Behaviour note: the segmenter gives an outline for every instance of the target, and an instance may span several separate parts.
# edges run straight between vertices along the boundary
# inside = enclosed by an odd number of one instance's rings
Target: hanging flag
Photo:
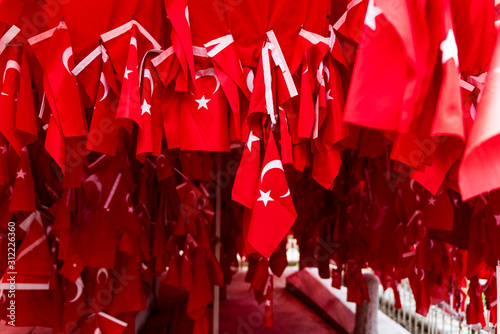
[[[500,143],[500,124],[498,120],[498,111],[500,107],[500,96],[498,89],[500,82],[500,33],[497,39],[497,43],[481,98],[469,138],[468,139],[460,167],[459,174],[459,185],[463,200],[466,200],[478,195],[495,189],[500,188],[500,176],[497,172],[500,163],[500,159],[495,152]]]
[[[195,80],[195,70],[193,54],[193,47],[190,24],[188,5],[186,0],[182,0],[178,1],[174,0],[164,0],[165,8],[169,19],[172,24],[171,34],[170,37],[174,51],[180,64],[183,75],[179,75],[176,81],[176,91],[188,91],[192,86]]]
[[[9,208],[10,211],[26,211],[35,212],[36,208],[35,195],[35,186],[33,176],[31,170],[30,161],[27,148],[24,147],[21,153],[16,174],[12,197]]]
[[[221,84],[213,68],[207,68],[196,71],[195,76],[196,89],[192,92],[183,93],[181,100],[180,129],[180,144],[181,150],[212,151],[229,151],[228,114],[228,105],[227,100],[220,88]]]
[[[294,205],[292,200],[279,154],[273,136],[272,131],[270,131],[268,142],[257,189],[258,193],[256,194],[248,233],[248,239],[250,244],[260,253],[268,259],[291,228],[297,216]]]
[[[118,96],[119,92],[111,62],[104,46],[99,47],[100,52],[98,58],[101,65],[99,84],[88,136],[87,135],[86,149],[110,155],[115,155],[120,138],[119,129],[120,131],[120,123],[116,118],[116,108],[118,100]]]
[[[143,126],[138,132],[137,139],[137,144],[136,155],[139,161],[144,162],[147,153],[149,152],[156,156],[161,155],[161,148],[163,132],[163,127],[161,109],[161,99],[163,92],[163,87],[159,78],[151,62],[152,55],[148,54],[145,59],[142,79],[141,110],[141,115]]]
[[[239,167],[234,181],[231,198],[248,208],[252,208],[254,204],[258,183],[260,167],[260,150],[261,142],[259,138],[254,135],[251,130],[248,139],[243,149],[243,153],[241,158]]]

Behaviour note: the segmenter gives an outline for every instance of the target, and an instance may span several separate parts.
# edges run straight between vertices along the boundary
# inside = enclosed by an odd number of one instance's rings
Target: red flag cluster
[[[499,164],[497,156],[500,63],[493,1],[402,1],[397,7],[389,0],[317,1],[245,1],[157,0],[142,4],[102,4],[98,2],[59,4],[43,25],[30,23],[44,10],[45,2],[3,0],[0,4],[0,232],[6,233],[9,221],[17,222],[17,261],[21,303],[35,305],[18,320],[20,324],[47,326],[68,334],[75,327],[91,332],[122,333],[133,331],[134,313],[145,308],[153,276],[160,276],[161,286],[179,292],[179,304],[186,303],[187,322],[196,334],[208,332],[207,308],[213,301],[212,286],[229,283],[237,252],[252,262],[247,278],[260,301],[265,301],[266,325],[272,325],[272,274],[281,275],[286,265],[286,237],[293,232],[299,241],[302,266],[317,265],[322,277],[332,277],[332,285],[340,287],[343,271],[349,300],[361,303],[367,296],[360,269],[370,266],[381,278],[384,287],[396,289],[401,280],[409,277],[419,312],[425,314],[432,303],[455,296],[453,308],[464,310],[462,293],[469,278],[467,321],[485,324],[480,293],[484,287],[489,309],[496,304],[493,289],[480,286],[478,279],[496,280],[491,269],[500,255],[496,188],[500,188]],[[222,236],[215,239],[213,228],[213,203],[216,193],[223,197]],[[219,264],[212,250],[216,242],[221,242],[223,255]],[[0,259],[0,271],[7,269],[6,259]],[[7,247],[4,237],[0,239],[2,249]]]

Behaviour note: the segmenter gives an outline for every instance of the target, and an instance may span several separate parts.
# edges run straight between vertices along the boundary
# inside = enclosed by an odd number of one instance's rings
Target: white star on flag
[[[125,68],[125,72],[124,77],[125,79],[129,79],[128,76],[128,74],[134,72],[131,70],[127,70],[129,69]]]
[[[141,106],[141,111],[142,109],[141,116],[145,114],[145,113],[149,113],[147,114],[151,115],[150,109],[151,107],[152,106],[148,104],[146,100],[147,99],[144,99],[143,104]]]
[[[17,173],[17,177],[15,178],[20,178],[24,179],[24,176],[28,173],[24,172],[21,168]]]
[[[374,5],[374,0],[369,0],[366,14],[364,24],[374,31],[376,30],[376,22],[375,20],[378,15],[382,14],[382,10]]]
[[[212,100],[210,99],[205,99],[204,94],[201,99],[195,99],[195,100],[198,104],[198,108],[197,110],[201,109],[202,107],[208,110],[207,103]]]
[[[431,205],[435,205],[436,200],[434,200],[436,199],[432,197],[428,200],[428,204]]]
[[[456,66],[458,66],[458,50],[454,34],[452,29],[449,29],[446,39],[440,44],[440,48],[443,54],[442,55],[442,64],[446,63],[449,59],[454,59]]]
[[[4,144],[4,145],[0,147],[1,153],[2,154],[6,154],[7,152],[7,145]]]
[[[267,204],[269,201],[273,201],[275,200],[271,198],[270,195],[271,190],[267,191],[269,192],[264,192],[260,190],[259,191],[261,196],[256,200],[259,201],[263,201],[264,205],[267,206]]]
[[[134,208],[131,206],[132,207],[128,207],[128,211],[129,213],[133,213],[134,212]]]
[[[256,141],[260,141],[260,139],[254,135],[252,131],[250,131],[249,137],[247,141],[246,146],[248,147],[249,151],[251,151],[252,143]]]

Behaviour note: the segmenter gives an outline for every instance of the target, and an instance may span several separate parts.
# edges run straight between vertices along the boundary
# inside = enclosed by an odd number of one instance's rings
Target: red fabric
[[[494,153],[500,139],[500,130],[497,119],[498,118],[497,111],[500,105],[500,98],[491,87],[495,87],[500,81],[500,74],[498,70],[500,67],[500,37],[498,37],[497,42],[485,88],[478,109],[477,117],[471,131],[460,167],[459,174],[459,183],[460,189],[463,199],[469,199],[482,193],[487,192],[500,187],[500,179],[491,166],[498,166],[498,155]]]
[[[163,87],[159,78],[150,60],[148,55],[145,60],[145,64],[142,78],[141,111],[141,115],[143,127],[138,132],[136,155],[139,161],[144,162],[145,157],[148,152],[155,156],[159,156],[161,152],[161,148],[163,132],[163,128],[161,110],[161,98],[163,91]]]
[[[220,87],[220,81],[216,76],[213,68],[206,68],[196,72],[196,91],[183,93],[181,97],[180,130],[180,146],[182,150],[215,151],[229,151],[228,114],[227,101]]]
[[[140,99],[139,77],[138,44],[136,29],[135,24],[131,30],[130,42],[128,50],[128,55],[125,68],[123,72],[122,85],[118,107],[116,114],[116,118],[130,119],[142,128],[141,108]]]
[[[297,215],[288,187],[280,157],[278,153],[272,132],[270,130],[265,156],[263,161],[261,174],[259,180],[257,189],[259,193],[256,194],[248,234],[248,239],[251,245],[260,253],[267,258],[272,254],[285,235],[286,235],[296,219]]]
[[[10,211],[28,211],[35,212],[36,208],[36,201],[35,186],[30,164],[28,152],[26,147],[24,147],[21,153],[17,169],[12,197],[9,208]]]
[[[247,142],[243,149],[243,152],[239,167],[235,178],[232,190],[232,199],[249,208],[253,207],[257,189],[260,166],[260,149],[261,143],[260,139],[250,132]]]
[[[92,116],[89,133],[87,139],[86,148],[90,150],[110,155],[115,155],[120,137],[119,133],[120,123],[115,120],[116,116],[116,103],[119,93],[115,77],[109,57],[104,46],[101,46],[101,55],[96,58],[102,63],[101,68],[100,83]]]

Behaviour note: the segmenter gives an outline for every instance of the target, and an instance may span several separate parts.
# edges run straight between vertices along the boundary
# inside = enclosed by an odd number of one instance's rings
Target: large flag
[[[496,152],[500,144],[500,119],[498,111],[500,110],[500,92],[498,88],[500,84],[500,33],[497,39],[496,48],[491,63],[486,82],[478,108],[476,119],[469,136],[459,171],[459,184],[461,193],[464,200],[471,198],[485,192],[500,188],[500,176],[498,173],[498,166],[500,166],[500,158]]]
[[[260,175],[251,218],[248,234],[249,243],[260,253],[268,259],[274,251],[293,225],[297,215],[286,179],[282,164],[272,132],[270,132],[262,169]]]
[[[357,55],[351,83],[349,90],[344,117],[346,122],[383,130],[397,131],[403,106],[403,100],[407,76],[407,65],[405,50],[401,37],[396,28],[389,20],[382,8],[376,5],[374,0],[369,0],[363,28],[363,33],[360,43],[360,47]]]

